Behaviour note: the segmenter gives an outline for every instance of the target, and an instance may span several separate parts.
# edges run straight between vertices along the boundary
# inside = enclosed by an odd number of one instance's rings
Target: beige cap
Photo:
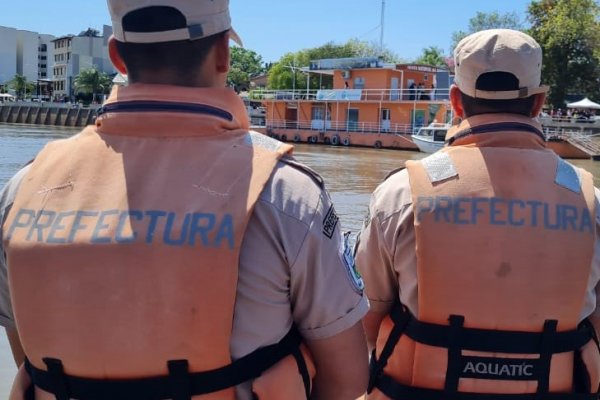
[[[229,11],[229,0],[107,0],[113,26],[113,35],[118,41],[132,43],[155,43],[175,41],[200,39],[230,30],[230,38],[241,46],[243,42],[231,26],[231,19]],[[126,31],[123,26],[123,18],[131,12],[149,7],[170,7],[176,9],[186,18],[187,26],[175,29],[151,32],[134,32]]]
[[[475,98],[505,100],[529,97],[534,94],[547,92],[548,86],[541,86],[542,50],[538,43],[531,37],[521,32],[507,29],[482,30],[461,40],[454,51],[455,69],[455,83],[464,94]],[[518,81],[518,88],[498,91],[482,90],[477,88],[477,82],[481,75],[490,72],[505,72],[513,75]]]

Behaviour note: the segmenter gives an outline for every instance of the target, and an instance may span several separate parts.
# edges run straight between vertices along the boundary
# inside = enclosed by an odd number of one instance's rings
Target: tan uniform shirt
[[[365,282],[365,293],[369,299],[371,310],[380,313],[387,313],[398,296],[403,304],[416,316],[418,311],[417,263],[415,251],[415,236],[412,197],[407,169],[391,176],[375,190],[371,200],[369,211],[358,241],[356,255],[356,264]],[[596,226],[597,236],[591,273],[589,280],[587,294],[581,316],[581,320],[592,315],[600,317],[600,312],[597,304],[600,297],[600,207],[599,203],[600,191],[596,190]],[[435,242],[430,245],[435,250]],[[465,251],[473,250],[466,246]]]
[[[345,260],[341,228],[326,190],[321,187],[320,178],[291,161],[280,163],[261,195],[250,220],[241,250],[239,273],[231,347],[232,357],[237,359],[261,347],[276,343],[282,339],[295,322],[304,338],[321,339],[331,337],[351,327],[361,320],[368,310],[368,303],[348,269],[353,267]],[[8,289],[6,261],[2,250],[0,254],[0,326],[15,327]],[[20,182],[28,168],[24,168],[6,186],[0,197],[0,221],[3,221],[15,197]],[[238,388],[238,399],[252,399],[248,383]],[[0,228],[0,250],[3,243]]]

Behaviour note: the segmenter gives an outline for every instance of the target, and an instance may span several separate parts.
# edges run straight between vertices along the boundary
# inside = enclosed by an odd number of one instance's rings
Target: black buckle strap
[[[463,328],[461,332],[462,350],[489,352],[497,352],[513,354],[542,354],[541,332],[504,331],[472,328]],[[416,341],[431,346],[448,348],[452,345],[450,339],[451,333],[451,326],[434,324],[419,321],[411,317],[405,329],[404,334]],[[593,336],[590,327],[582,324],[575,330],[560,332],[553,332],[550,350],[552,354],[568,352],[573,351],[585,345]]]
[[[453,315],[449,317],[450,329],[448,353],[448,363],[447,367],[445,387],[444,389],[447,394],[453,394],[457,392],[461,375],[460,363],[462,355],[462,334],[464,322],[464,317]]]
[[[51,358],[44,358],[43,361],[45,363],[48,370],[48,374],[51,379],[52,383],[52,393],[56,395],[56,400],[70,400],[70,395],[69,391],[68,386],[64,372],[63,366],[60,360]]]
[[[307,400],[310,398],[311,388],[311,380],[308,368],[299,346],[293,350],[292,354],[295,359],[297,364],[298,370],[303,380],[304,387]]]
[[[191,382],[189,370],[189,364],[187,360],[174,360],[168,362],[168,367],[172,393],[172,400],[191,400]]]
[[[294,327],[279,343],[259,349],[252,353],[224,367],[208,371],[189,374],[187,361],[178,360],[168,362],[170,375],[136,379],[94,379],[65,375],[60,360],[52,359],[44,359],[49,371],[36,368],[26,358],[25,368],[35,386],[55,395],[58,400],[68,400],[72,398],[80,400],[129,400],[133,398],[147,400],[163,400],[167,399],[182,400],[188,400],[193,396],[217,392],[256,378],[272,366],[299,348],[302,338]]]
[[[510,380],[531,380],[538,381],[538,391],[528,397],[491,397],[495,399],[533,399],[537,400],[549,398],[549,382],[550,366],[553,354],[576,351],[590,341],[594,335],[593,327],[586,323],[580,324],[577,329],[565,332],[557,332],[558,321],[554,320],[545,321],[543,332],[499,331],[495,330],[464,328],[464,316],[450,316],[448,325],[425,323],[417,320],[398,302],[389,313],[394,325],[378,361],[374,352],[371,358],[371,369],[368,394],[376,387],[391,398],[418,399],[489,399],[491,394],[477,394],[478,397],[458,392],[459,378]],[[398,383],[382,372],[402,333],[419,343],[448,349],[448,363],[444,390],[417,389]],[[463,356],[462,350],[515,354],[540,354],[538,359],[503,358]],[[565,394],[565,399],[573,399],[574,394]],[[388,387],[392,386],[401,391],[397,393]]]

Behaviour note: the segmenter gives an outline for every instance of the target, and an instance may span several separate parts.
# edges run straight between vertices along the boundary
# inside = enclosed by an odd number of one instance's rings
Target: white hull
[[[441,149],[444,145],[444,141],[434,141],[429,138],[424,138],[417,135],[412,135],[411,137],[413,141],[417,146],[421,152],[428,153],[433,153]]]

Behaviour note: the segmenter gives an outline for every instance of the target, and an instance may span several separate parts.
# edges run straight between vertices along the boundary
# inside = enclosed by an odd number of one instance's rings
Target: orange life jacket
[[[307,399],[314,369],[301,346],[300,334],[292,330],[279,344],[266,347],[232,363],[230,347],[240,250],[246,227],[257,200],[280,158],[293,147],[249,131],[243,102],[229,90],[136,85],[115,90],[95,124],[72,138],[51,143],[37,156],[23,182],[3,227],[15,319],[27,358],[27,368],[37,388],[38,398],[49,398],[47,391],[60,399],[203,399],[218,400],[235,399],[233,386],[254,378],[259,399],[276,399],[282,392],[292,399]]]
[[[420,161],[406,162],[413,199],[418,285],[418,313],[413,315],[399,303],[382,322],[373,358],[369,399],[470,399],[507,400],[596,398],[600,380],[600,358],[593,328],[589,322],[580,320],[589,280],[595,239],[595,198],[592,175],[562,160],[544,146],[540,127],[526,118],[504,115],[471,117],[447,135],[450,146]]]

